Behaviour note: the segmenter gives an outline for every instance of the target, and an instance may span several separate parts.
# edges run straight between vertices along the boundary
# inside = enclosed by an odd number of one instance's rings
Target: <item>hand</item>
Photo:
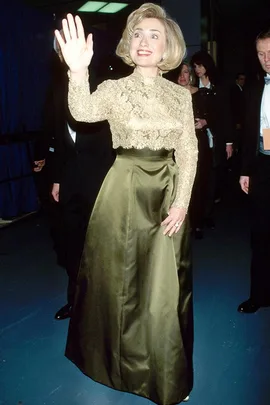
[[[173,234],[178,232],[185,218],[187,212],[184,208],[180,208],[172,207],[169,211],[168,216],[160,225],[165,227],[163,234],[171,237]]]
[[[242,191],[246,193],[247,195],[249,191],[249,176],[241,176],[239,181]]]
[[[43,160],[34,161],[35,167],[33,169],[34,172],[40,172],[43,168],[45,164],[45,159],[41,159]]]
[[[71,14],[67,14],[67,19],[63,19],[62,23],[64,39],[58,30],[55,31],[55,35],[61,49],[62,54],[64,59],[66,63],[69,67],[71,73],[85,73],[89,64],[90,64],[93,54],[93,45],[92,34],[88,34],[87,40],[85,40],[85,35],[83,26],[81,20],[79,16],[75,16],[75,19]]]
[[[207,125],[207,121],[204,119],[196,118],[195,121],[196,121],[195,124],[195,129],[201,129],[205,126]]]
[[[226,145],[226,148],[227,160],[231,158],[233,154],[233,146],[232,144],[230,145]]]
[[[54,183],[52,189],[51,193],[53,197],[53,199],[57,202],[59,202],[59,198],[60,184],[58,183]]]

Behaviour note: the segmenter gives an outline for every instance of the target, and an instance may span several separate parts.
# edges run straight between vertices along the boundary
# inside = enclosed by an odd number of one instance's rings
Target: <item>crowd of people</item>
[[[54,316],[59,320],[70,318],[66,356],[91,378],[110,387],[139,395],[161,405],[171,405],[187,400],[193,386],[192,353],[193,349],[192,265],[190,249],[191,237],[203,239],[205,227],[214,229],[214,205],[221,200],[228,161],[235,155],[241,156],[240,183],[242,190],[250,195],[253,215],[252,232],[251,287],[250,298],[239,306],[238,312],[254,313],[261,307],[270,305],[269,249],[270,245],[270,216],[268,208],[270,200],[270,85],[270,30],[260,33],[256,40],[258,57],[267,81],[257,81],[249,90],[245,89],[245,73],[239,73],[230,92],[218,75],[214,60],[206,51],[196,52],[188,61],[184,60],[186,49],[181,29],[160,6],[147,2],[131,14],[115,53],[133,70],[130,75],[116,80],[106,80],[96,88],[92,81],[90,64],[93,56],[93,39],[90,33],[86,39],[81,19],[70,14],[63,20],[62,31],[55,31],[54,58],[59,73],[50,87],[45,110],[45,138],[54,140],[53,147],[44,142],[44,149],[53,152],[53,159],[37,158],[35,172],[48,170],[54,203],[51,227],[59,262],[68,272],[67,302]],[[162,76],[176,68],[178,73],[175,83]]]

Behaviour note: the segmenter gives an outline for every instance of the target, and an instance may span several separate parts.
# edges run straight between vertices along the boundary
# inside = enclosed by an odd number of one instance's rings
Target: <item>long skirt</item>
[[[160,405],[170,405],[179,403],[190,393],[193,383],[192,350],[193,344],[192,281],[190,251],[190,235],[188,221],[185,220],[179,232],[171,237],[165,235],[161,222],[167,217],[169,209],[175,197],[178,177],[178,168],[173,159],[172,151],[163,150],[153,151],[147,149],[139,150],[118,148],[116,159],[101,187],[90,218],[77,282],[75,302],[70,323],[66,351],[66,356],[80,368],[82,372],[97,382],[118,390],[135,394],[147,398]]]

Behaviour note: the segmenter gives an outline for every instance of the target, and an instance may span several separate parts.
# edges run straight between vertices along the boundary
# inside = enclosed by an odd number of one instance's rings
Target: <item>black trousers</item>
[[[264,306],[270,306],[270,157],[259,153],[255,172],[251,179],[250,190],[252,227],[251,228],[251,245],[252,253],[250,273],[251,273],[251,280],[250,297],[257,305]]]
[[[215,183],[215,170],[213,167],[213,151],[209,147],[207,134],[203,131],[196,131],[198,142],[198,157],[197,170],[192,192],[189,213],[191,225],[192,229],[203,229],[205,220],[211,217],[213,212],[213,207]]]
[[[62,255],[62,266],[66,269],[68,277],[67,302],[71,305],[73,304],[76,284],[77,277],[84,244],[85,236],[92,206],[88,197],[82,194],[78,193],[71,196],[69,200],[64,203],[60,203],[60,214],[62,218],[62,234],[60,250]]]

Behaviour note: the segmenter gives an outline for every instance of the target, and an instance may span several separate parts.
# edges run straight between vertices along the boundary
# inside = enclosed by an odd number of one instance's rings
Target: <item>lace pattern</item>
[[[77,121],[94,122],[108,120],[112,135],[113,147],[134,148],[141,149],[147,147],[153,150],[164,149],[175,149],[175,159],[179,169],[179,177],[176,198],[172,206],[188,209],[197,163],[197,140],[195,134],[191,97],[190,92],[160,76],[153,78],[144,78],[135,70],[130,76],[117,80],[108,80],[99,85],[96,91],[90,94],[88,79],[79,85],[74,81],[70,79],[68,99],[70,112]]]

